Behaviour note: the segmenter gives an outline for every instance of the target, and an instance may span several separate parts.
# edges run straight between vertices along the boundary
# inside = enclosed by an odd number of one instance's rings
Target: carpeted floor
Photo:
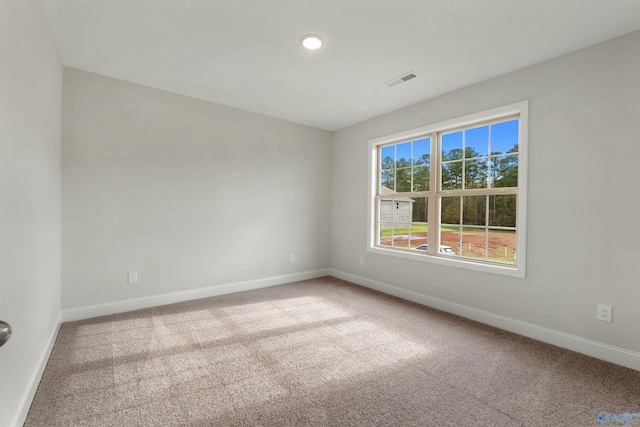
[[[379,293],[328,276],[309,281],[63,324],[26,422],[25,426],[300,426],[598,426],[601,411],[614,415],[640,413],[640,373]],[[624,425],[610,417],[601,420],[611,425]],[[640,416],[623,424],[640,425]]]

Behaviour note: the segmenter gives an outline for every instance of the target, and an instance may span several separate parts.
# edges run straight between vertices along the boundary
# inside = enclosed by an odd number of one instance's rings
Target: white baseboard
[[[521,335],[616,364],[640,371],[640,353],[544,327],[459,304],[401,288],[395,286],[338,270],[330,269],[331,276],[407,300],[431,307]]]
[[[29,379],[30,386],[25,391],[20,402],[19,408],[10,424],[12,426],[17,427],[21,427],[25,422],[30,408],[41,380],[50,356],[57,338],[62,322],[62,313],[60,313],[52,331],[50,335],[48,344],[41,356],[38,365],[38,369],[34,371]]]
[[[311,279],[330,275],[330,269],[316,270],[247,281],[238,282],[159,295],[80,307],[63,310],[63,321],[67,322],[126,312],[146,308],[192,300],[273,286],[293,282]]]

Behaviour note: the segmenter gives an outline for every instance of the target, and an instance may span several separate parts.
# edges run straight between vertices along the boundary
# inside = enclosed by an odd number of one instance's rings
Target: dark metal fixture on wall
[[[7,323],[3,321],[0,321],[0,347],[4,345],[10,338],[12,334],[12,330],[11,326]]]

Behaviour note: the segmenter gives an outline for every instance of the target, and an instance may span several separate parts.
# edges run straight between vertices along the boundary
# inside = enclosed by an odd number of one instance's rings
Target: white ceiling
[[[316,0],[42,0],[64,65],[132,82],[328,130],[335,130],[429,98],[621,35],[640,29],[640,0]],[[321,34],[327,42],[319,51],[307,51],[300,46],[300,37],[309,32]],[[418,72],[420,77],[392,88],[383,84],[410,71]]]

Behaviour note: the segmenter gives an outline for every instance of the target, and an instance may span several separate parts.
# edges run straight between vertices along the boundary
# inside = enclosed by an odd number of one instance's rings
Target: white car
[[[441,254],[454,255],[456,254],[454,250],[449,246],[447,246],[441,245],[439,251]],[[420,250],[427,251],[428,247],[427,243],[422,245],[420,245],[415,248],[416,250]]]

